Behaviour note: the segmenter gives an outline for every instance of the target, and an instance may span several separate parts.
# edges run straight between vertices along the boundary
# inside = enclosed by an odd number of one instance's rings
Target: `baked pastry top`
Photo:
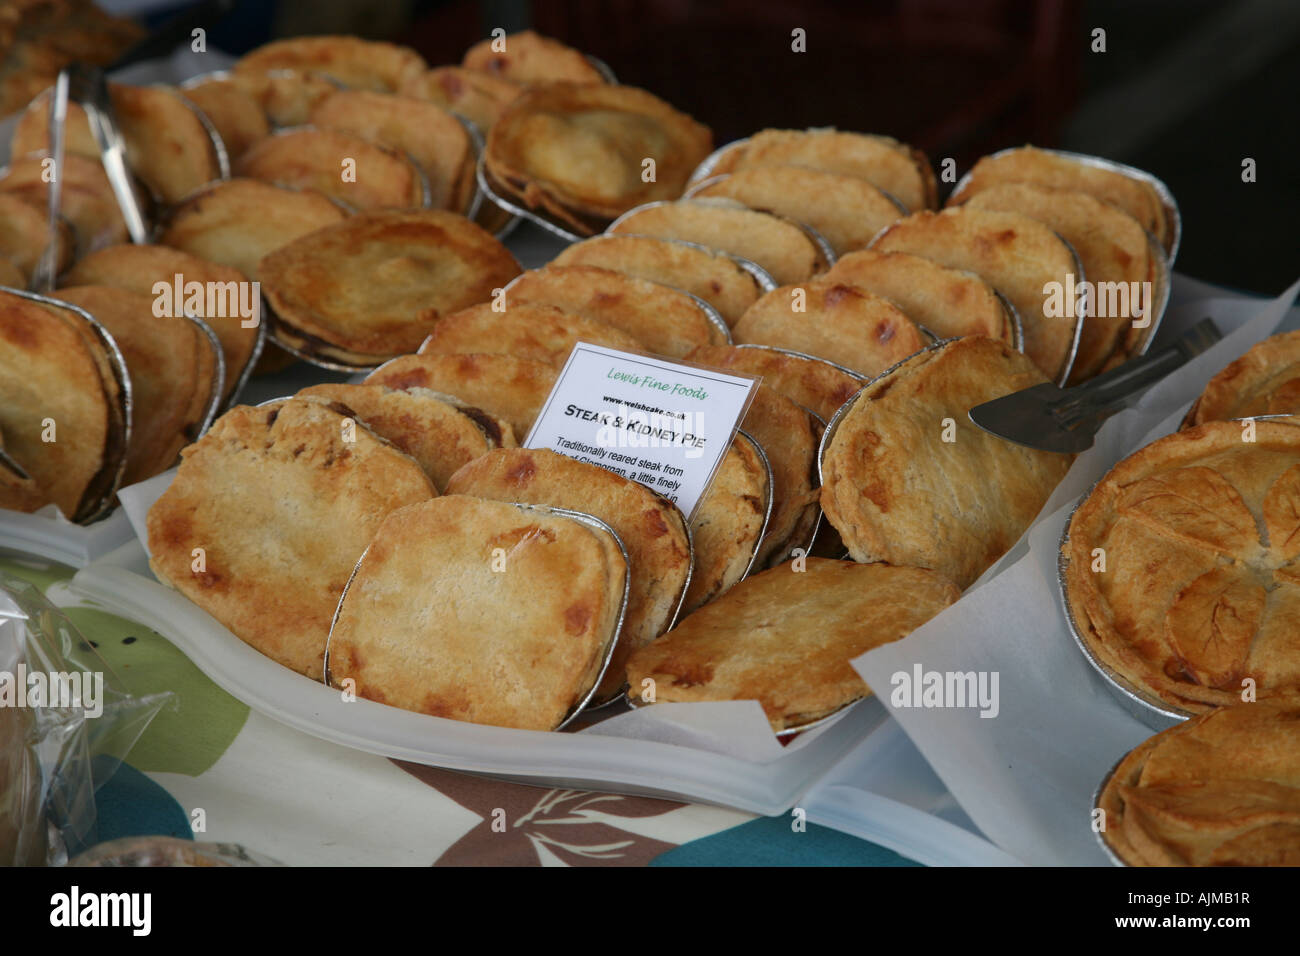
[[[967,201],[971,207],[1023,213],[1044,223],[1074,247],[1089,282],[1094,283],[1150,283],[1151,297],[1155,296],[1156,267],[1149,238],[1140,223],[1126,212],[1083,192],[1049,188],[1028,183],[998,183],[981,190]],[[1116,353],[1122,359],[1133,323],[1140,320],[1137,302],[1127,295],[1113,303],[1098,295],[1093,297],[1091,312],[1083,322],[1069,384],[1076,384],[1098,373]],[[1149,310],[1156,306],[1151,300],[1142,307]]]
[[[196,190],[220,178],[221,168],[214,143],[196,108],[177,90],[163,86],[132,86],[110,83],[107,89],[126,150],[127,166],[157,195],[169,203],[178,202]],[[17,156],[49,150],[48,92],[34,99],[21,116],[11,141],[11,155]],[[69,103],[64,150],[98,160],[100,151],[81,106]]]
[[[1117,766],[1099,795],[1097,806],[1105,813],[1102,837],[1116,856],[1129,866],[1300,866],[1300,698],[1288,696],[1220,708],[1193,718],[1155,736],[1131,751]]]
[[[454,396],[508,422],[520,442],[526,438],[554,384],[558,371],[554,364],[504,354],[488,353],[467,353],[463,354],[424,354],[400,356],[384,364],[366,378],[366,384],[382,384],[397,389],[423,388]]]
[[[693,297],[673,287],[595,266],[552,266],[526,272],[510,283],[506,291],[507,306],[517,303],[546,304],[599,321],[628,333],[652,353],[674,357],[681,357],[695,347],[727,343],[727,333]]]
[[[143,295],[156,296],[155,284],[163,282],[172,290],[178,275],[182,277],[182,287],[191,282],[201,283],[205,289],[202,304],[187,297],[181,301],[186,311],[203,319],[216,335],[221,345],[226,367],[225,398],[230,397],[255,349],[259,334],[259,327],[244,327],[244,317],[231,308],[230,290],[234,290],[238,305],[249,304],[260,314],[260,301],[254,301],[250,294],[239,298],[238,284],[245,281],[244,275],[237,270],[164,245],[123,243],[106,247],[79,259],[59,280],[65,286],[101,285],[115,287]],[[222,290],[222,301],[213,301],[214,308],[208,309],[208,283],[216,283]]]
[[[756,279],[725,253],[673,240],[639,235],[601,235],[566,247],[551,261],[550,266],[586,265],[604,268],[678,288],[695,295],[712,305],[731,326],[762,293]]]
[[[522,90],[522,86],[516,82],[486,73],[455,66],[440,66],[409,79],[399,91],[404,95],[426,100],[467,118],[486,134],[506,107]]]
[[[1102,479],[1074,513],[1064,547],[1067,607],[1086,646],[1103,667],[1146,697],[1183,712],[1199,713],[1240,700],[1249,679],[1259,700],[1300,690],[1300,521],[1300,429],[1293,419],[1255,422],[1253,435],[1239,422],[1212,422],[1166,436],[1124,459]]]
[[[947,267],[921,256],[898,252],[883,252],[877,249],[861,249],[840,258],[822,278],[826,281],[846,283],[895,302],[908,317],[940,338],[978,334],[997,339],[1014,346],[1016,342],[1015,326],[993,287],[973,273]]]
[[[1026,356],[982,335],[950,340],[910,358],[866,387],[842,418],[826,446],[822,463],[822,508],[856,561],[928,568],[939,571],[965,589],[1018,540],[1068,470],[1073,457],[1021,447],[992,435],[972,424],[967,413],[974,406],[1045,381]]]
[[[557,83],[531,87],[510,103],[492,128],[486,144],[486,165],[489,172],[530,207],[553,215],[581,234],[590,235],[621,213],[647,202],[676,198],[683,191],[692,168],[708,154],[712,143],[710,130],[646,91],[620,85]],[[645,176],[648,160],[654,163],[654,177]]]
[[[416,460],[439,490],[444,488],[451,475],[464,464],[494,448],[515,446],[514,437],[509,425],[481,410],[464,405],[454,398],[421,388],[400,390],[381,385],[316,384],[297,392],[295,397],[321,402],[341,412],[345,408],[352,412],[351,417]]]
[[[791,284],[805,281],[828,267],[825,255],[812,237],[796,222],[746,207],[730,199],[711,198],[666,202],[638,209],[621,218],[610,229],[611,234],[641,235],[690,241],[752,261],[767,271],[778,284]]]
[[[349,413],[310,400],[288,399],[260,407],[237,406],[222,416],[200,440],[184,449],[176,478],[149,510],[147,521],[150,565],[154,572],[260,653],[310,678],[323,680],[323,659],[332,617],[352,570],[388,513],[438,494],[417,462],[355,421],[348,426]],[[196,565],[195,548],[202,548],[203,566]]]
[[[503,311],[496,311],[491,302],[483,302],[452,314],[438,321],[419,349],[420,354],[452,354],[498,352],[552,364],[558,369],[563,365],[577,343],[582,342],[625,351],[645,351],[645,345],[632,335],[604,322],[548,305],[524,302],[510,305]]]
[[[1053,381],[1058,381],[1069,366],[1081,319],[1076,315],[1047,316],[1048,283],[1057,283],[1064,289],[1072,275],[1076,283],[1081,277],[1074,255],[1064,241],[1044,223],[1019,213],[960,206],[942,211],[917,213],[892,225],[876,239],[871,248],[885,252],[903,252],[925,257],[948,267],[974,272],[1007,297],[1017,310],[1023,325],[1026,355]]]
[[[1007,182],[1033,183],[1044,187],[1082,192],[1122,209],[1135,219],[1167,248],[1172,238],[1172,226],[1167,217],[1162,200],[1152,185],[1144,180],[1026,145],[999,155],[982,157],[972,169],[970,178],[962,190],[951,197],[950,202],[961,202],[995,184]]]
[[[265,295],[276,312],[277,322],[289,325],[293,331],[340,350],[379,360],[414,351],[443,317],[488,298],[520,271],[512,254],[488,232],[458,214],[435,209],[358,214],[296,239],[267,254],[257,267]]]
[[[42,208],[18,196],[0,193],[0,257],[10,262],[20,274],[20,280],[11,284],[15,287],[25,289],[29,278],[38,264],[45,249],[49,247],[52,239],[57,245],[57,262],[60,270],[71,261],[74,251],[74,240],[69,224],[61,222],[56,230],[57,235],[51,237],[47,214]]]
[[[531,84],[563,81],[582,84],[601,84],[606,82],[604,75],[580,52],[552,38],[543,36],[531,30],[525,30],[497,39],[484,39],[468,49],[461,63],[466,69],[523,84]],[[505,45],[503,50],[493,49],[499,44]]]
[[[434,716],[521,729],[553,730],[587,697],[600,675],[616,633],[628,569],[610,532],[565,516],[480,498],[451,495],[397,509],[382,523],[346,588],[329,640],[327,681],[335,687],[352,678],[358,696]]]
[[[824,422],[829,422],[841,406],[866,383],[864,378],[815,357],[762,345],[701,346],[687,356],[688,361],[763,377],[763,382],[795,403],[809,409]]]
[[[755,556],[764,531],[771,503],[772,486],[770,469],[760,445],[739,431],[722,459],[707,491],[700,499],[690,523],[695,559],[690,583],[682,607],[682,613],[687,614],[725,592],[744,576]]]
[[[68,519],[84,518],[105,490],[102,479],[107,475],[113,488],[125,454],[126,440],[122,397],[103,344],[76,315],[0,290],[0,428],[7,453],[30,477],[34,485],[12,480],[0,485],[0,507],[31,511],[53,502]],[[51,418],[55,426],[54,441],[41,440]]]
[[[345,219],[348,214],[323,194],[310,190],[294,190],[253,179],[237,178],[220,183],[193,196],[172,211],[159,241],[163,245],[182,250],[200,258],[237,269],[250,280],[259,280],[259,264],[265,255],[301,236]]]
[[[248,149],[234,165],[235,175],[299,189],[312,189],[360,210],[401,209],[426,206],[425,181],[419,168],[406,154],[360,136],[337,129],[298,128],[283,131],[262,140]],[[355,171],[349,178],[342,175],[349,167]]]
[[[651,680],[656,703],[757,699],[774,730],[791,729],[821,718],[871,693],[849,662],[874,647],[900,639],[960,597],[959,588],[939,573],[920,569],[807,557],[803,571],[787,563],[748,578],[680,622],[674,629],[634,654],[628,665],[629,698],[642,701]]]
[[[418,53],[408,47],[342,35],[336,36],[305,36],[272,41],[246,54],[236,62],[233,68],[236,74],[264,74],[268,72],[290,70],[302,73],[321,73],[350,88],[386,92],[396,91],[410,78],[424,72],[428,67]]]
[[[818,487],[816,469],[816,457],[822,424],[810,411],[787,398],[774,387],[760,383],[752,393],[751,403],[740,427],[761,445],[771,469],[773,505],[755,566],[790,560],[792,548],[807,548],[817,519]]]
[[[101,163],[96,159],[66,152],[60,178],[60,215],[71,225],[78,258],[107,245],[128,241],[127,229],[111,186]],[[31,154],[11,160],[0,180],[0,192],[20,198],[43,211],[48,208],[47,156],[43,154]]]
[[[865,377],[875,376],[925,347],[931,340],[892,301],[840,281],[814,280],[799,284],[779,287],[761,297],[733,327],[736,343],[766,345],[801,351],[833,362]]]
[[[686,523],[676,507],[644,486],[601,467],[543,449],[498,449],[478,458],[461,468],[448,482],[447,493],[566,508],[591,514],[611,525],[627,550],[631,571],[629,599],[622,632],[609,667],[597,692],[597,700],[608,700],[619,692],[624,682],[627,654],[665,632],[675,617],[691,573],[692,557]]]
[[[836,255],[865,247],[881,229],[907,214],[897,201],[866,180],[853,176],[794,165],[763,165],[739,170],[693,190],[692,196],[732,198],[753,209],[771,212],[812,226],[828,241]]]
[[[183,316],[159,317],[154,314],[152,296],[108,286],[78,286],[60,289],[56,297],[88,311],[113,337],[124,359],[131,382],[132,402],[131,427],[123,485],[130,485],[156,475],[174,464],[181,448],[193,440],[207,413],[215,391],[222,391],[221,370],[210,339],[195,323]]]
[[[937,183],[928,159],[920,151],[887,136],[827,129],[791,130],[766,129],[754,134],[748,141],[725,154],[712,171],[717,174],[770,165],[797,165],[864,179],[897,199],[911,212],[937,206]]]
[[[183,95],[201,109],[218,133],[230,161],[236,161],[251,146],[271,133],[271,121],[256,96],[232,79],[211,77],[183,88]]]
[[[1212,421],[1280,414],[1300,414],[1300,330],[1274,335],[1258,343],[1212,378],[1187,414],[1183,427],[1198,425]]]

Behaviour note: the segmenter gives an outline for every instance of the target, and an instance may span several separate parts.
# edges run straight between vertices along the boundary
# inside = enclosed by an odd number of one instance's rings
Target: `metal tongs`
[[[73,63],[60,72],[52,91],[49,114],[49,134],[50,154],[54,162],[54,177],[49,184],[47,208],[49,243],[33,274],[30,290],[46,294],[55,288],[58,269],[58,236],[62,194],[62,173],[65,151],[68,104],[75,101],[86,112],[91,132],[100,150],[103,167],[116,198],[132,241],[139,244],[148,243],[149,233],[126,159],[125,144],[116,121],[103,71],[96,67]]]
[[[1143,390],[1217,343],[1223,337],[1211,318],[1204,318],[1170,346],[1144,357],[1125,363],[1078,386],[1064,389],[1054,384],[1043,384],[1010,394],[972,408],[969,413],[970,420],[982,429],[1007,440],[1035,449],[1063,453],[1079,453],[1091,447],[1097,432],[1108,417],[1121,409]]]

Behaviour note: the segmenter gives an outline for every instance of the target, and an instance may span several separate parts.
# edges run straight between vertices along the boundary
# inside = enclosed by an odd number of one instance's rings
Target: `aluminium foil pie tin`
[[[1120,765],[1127,758],[1128,753],[1120,757],[1103,777],[1093,792],[1090,805],[1093,810],[1100,809],[1101,796],[1113,778]],[[1125,868],[1129,865],[1118,856],[1106,840],[1103,832],[1094,829],[1093,833],[1102,851],[1112,865]]]
[[[623,628],[629,596],[632,565],[625,545],[621,538],[607,523],[589,513],[528,503],[508,502],[522,512],[533,512],[564,517],[606,532],[617,545],[624,558],[626,570],[624,577],[623,592],[617,617],[605,643],[600,669],[588,690],[575,702],[566,716],[553,730],[558,732],[570,724],[591,702],[607,670]],[[324,654],[323,679],[325,686],[332,687],[330,668],[330,649],[335,628],[345,600],[355,578],[370,551],[368,546],[356,563],[342,591],[332,619]]]
[[[1077,500],[1064,525],[1057,556],[1057,577],[1058,595],[1068,629],[1077,647],[1101,678],[1107,690],[1126,712],[1156,732],[1175,726],[1194,715],[1162,701],[1154,695],[1137,687],[1110,668],[1096,656],[1082,635],[1068,598],[1068,573],[1070,565],[1068,550],[1072,522],[1079,508],[1097,488],[1098,482]]]

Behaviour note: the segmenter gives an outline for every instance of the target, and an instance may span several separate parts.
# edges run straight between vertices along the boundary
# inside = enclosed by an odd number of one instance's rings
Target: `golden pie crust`
[[[419,348],[419,354],[467,354],[496,352],[550,364],[558,370],[565,362],[576,344],[584,342],[622,351],[642,352],[647,349],[640,340],[611,325],[548,305],[529,303],[510,304],[504,311],[495,311],[491,302],[484,302],[450,315],[439,321]]]
[[[438,489],[443,489],[453,473],[464,464],[497,447],[512,447],[516,444],[509,428],[481,411],[464,407],[427,389],[396,390],[382,385],[329,384],[313,385],[296,393],[295,397],[331,404],[336,410],[351,409],[353,418],[416,460]]]
[[[405,96],[364,91],[336,91],[318,102],[311,111],[309,123],[317,128],[341,130],[401,153],[412,159],[425,175],[429,186],[431,207],[461,212],[467,209],[474,190],[474,157],[468,132],[458,119],[437,105]]]
[[[602,84],[606,82],[604,75],[579,51],[551,38],[543,36],[531,30],[525,30],[497,39],[486,39],[469,48],[463,57],[462,64],[465,69],[522,84],[569,82],[579,84]],[[505,49],[498,52],[492,48],[503,43]]]
[[[231,162],[238,160],[252,145],[271,134],[271,122],[259,99],[251,91],[232,79],[210,78],[200,83],[185,87],[183,94],[202,110],[218,132]]]
[[[994,184],[1009,182],[1031,183],[1044,187],[1082,192],[1124,210],[1167,248],[1172,238],[1172,228],[1159,195],[1149,183],[1113,170],[1099,168],[1028,146],[997,156],[986,156],[977,162],[965,187],[948,202],[962,202]]]
[[[26,278],[14,263],[6,258],[0,257],[0,286],[21,289],[26,289]]]
[[[1021,213],[1044,223],[1074,247],[1090,283],[1151,283],[1151,296],[1155,298],[1156,264],[1152,257],[1148,235],[1139,222],[1122,210],[1082,192],[1048,188],[1026,183],[998,183],[983,189],[968,200],[970,207]],[[1103,316],[1099,296],[1094,298],[1094,313],[1084,319],[1069,384],[1077,384],[1100,372],[1109,359],[1125,350],[1128,334],[1138,317],[1130,300],[1128,312],[1114,316]]]
[[[1074,514],[1063,550],[1066,561],[1066,598],[1078,632],[1097,661],[1140,692],[1184,712],[1199,713],[1240,700],[1246,678],[1252,679],[1260,700],[1300,690],[1300,524],[1300,428],[1292,420],[1255,422],[1253,440],[1240,422],[1211,422],[1162,438],[1123,460],[1100,481]],[[1093,571],[1099,547],[1104,555],[1104,570]]]
[[[550,263],[551,267],[584,265],[604,268],[678,288],[695,295],[714,307],[730,325],[734,324],[749,306],[759,298],[761,290],[755,278],[724,253],[669,240],[637,235],[603,235],[567,246]]]
[[[1046,317],[1046,283],[1058,283],[1064,288],[1071,274],[1077,280],[1078,268],[1068,246],[1048,226],[1023,214],[961,206],[940,212],[921,212],[893,224],[871,246],[881,252],[904,252],[928,258],[944,266],[974,272],[1007,297],[1018,311],[1023,325],[1026,355],[1053,381],[1059,380],[1069,362],[1079,320],[1076,316]]]
[[[1217,708],[1154,736],[1133,750],[1119,763],[1099,795],[1097,806],[1105,813],[1102,836],[1107,846],[1128,866],[1300,866],[1300,698],[1289,696]]]
[[[46,211],[34,203],[17,196],[0,192],[0,257],[8,260],[22,274],[22,281],[16,286],[24,288],[50,242],[50,230]],[[74,250],[74,242],[71,230],[65,222],[60,222],[57,229],[57,260],[60,270],[71,261]]]
[[[755,211],[728,199],[693,199],[648,206],[620,219],[610,230],[611,234],[641,235],[690,241],[752,261],[767,271],[778,284],[787,285],[805,281],[829,268],[825,256],[813,238],[794,222],[768,213]]]
[[[328,630],[344,587],[356,563],[390,511],[437,495],[423,469],[411,458],[357,423],[345,430],[346,413],[300,398],[259,407],[237,406],[222,416],[198,442],[185,448],[177,477],[147,513],[148,544],[153,571],[260,653],[304,675],[321,681]],[[195,571],[194,548],[204,548],[204,569]]]
[[[444,317],[489,298],[520,271],[512,254],[493,236],[458,214],[439,210],[415,210],[358,214],[293,240],[266,255],[258,266],[263,292],[275,311],[277,331],[281,325],[309,342],[309,350],[357,356],[362,366],[414,351]]]
[[[630,593],[622,631],[607,671],[596,694],[596,700],[608,700],[619,693],[624,682],[627,656],[665,631],[674,617],[691,573],[692,558],[686,523],[677,507],[640,484],[601,467],[543,449],[497,449],[465,465],[448,482],[447,493],[581,510],[608,523],[622,541],[630,560]]]
[[[178,201],[220,177],[221,169],[213,140],[194,106],[178,90],[163,86],[132,86],[110,83],[108,88],[115,116],[125,145],[127,165],[154,194],[170,204]],[[10,154],[17,156],[48,151],[48,91],[31,102],[14,131]],[[65,152],[98,159],[101,154],[82,107],[70,102],[65,133]]]
[[[927,346],[930,340],[892,301],[840,281],[814,280],[795,285],[779,287],[761,297],[737,322],[732,333],[737,344],[760,344],[799,351],[834,362],[864,376],[873,377]]]
[[[673,630],[634,654],[628,665],[629,697],[640,701],[651,679],[656,703],[743,700],[757,699],[775,732],[797,727],[836,711],[871,693],[849,662],[877,646],[899,640],[959,598],[959,588],[936,571],[808,557],[802,571],[788,563],[752,576],[680,622]]]
[[[609,532],[565,516],[472,497],[446,496],[405,507],[391,514],[380,527],[349,584],[330,636],[327,682],[336,687],[351,678],[360,697],[434,716],[491,725],[545,731],[556,729],[593,688],[615,634],[628,569]],[[504,570],[495,563],[504,555]]]
[[[696,347],[727,343],[727,334],[691,296],[669,286],[594,266],[551,266],[526,272],[508,286],[506,303],[535,303],[546,304],[605,323],[628,333],[654,354],[680,358]]]
[[[20,481],[0,484],[0,507],[32,512],[51,502],[69,519],[83,518],[102,495],[105,474],[115,477],[125,451],[121,397],[101,343],[80,326],[85,322],[67,312],[0,290],[0,428],[8,455],[32,478],[34,487]],[[42,441],[46,419],[54,419],[55,441]]]
[[[743,433],[737,433],[722,460],[708,490],[700,499],[690,522],[694,554],[694,567],[681,612],[688,614],[728,590],[744,577],[754,557],[763,533],[771,494],[771,473],[760,447]]]
[[[486,170],[529,208],[550,214],[581,235],[590,235],[627,210],[652,201],[672,199],[681,194],[694,167],[708,154],[712,143],[710,130],[646,91],[620,85],[557,83],[529,88],[507,107],[488,135],[485,158]],[[643,179],[644,161],[654,160],[654,180]]]
[[[158,242],[212,262],[237,269],[250,280],[259,280],[259,264],[265,255],[308,233],[343,220],[348,214],[323,194],[309,190],[294,190],[251,179],[237,178],[216,185],[192,197],[172,211]]]
[[[891,300],[911,319],[942,339],[967,335],[984,335],[1014,346],[1016,342],[1015,325],[992,286],[973,273],[949,268],[924,257],[898,252],[883,252],[876,249],[861,249],[840,258],[823,277],[824,281],[842,282]]]
[[[427,70],[427,65],[415,50],[390,43],[366,40],[351,36],[317,36],[292,38],[274,41],[251,51],[235,63],[234,71],[239,74],[260,74],[284,70],[324,74],[350,88],[383,92],[397,91],[409,78]]]
[[[1300,414],[1300,330],[1274,335],[1258,343],[1212,378],[1187,414],[1182,427],[1196,426],[1207,422],[1279,414]]]
[[[181,448],[193,441],[210,403],[213,391],[223,385],[215,379],[219,370],[210,339],[185,316],[155,317],[153,297],[108,286],[81,286],[60,289],[56,297],[85,310],[111,334],[123,356],[131,382],[132,416],[123,485],[130,485],[156,475],[174,464]]]
[[[762,377],[763,382],[795,403],[809,409],[824,422],[829,422],[841,406],[864,385],[866,380],[814,357],[800,355],[766,346],[713,346],[697,348],[687,356],[688,361],[704,365]]]
[[[401,356],[386,363],[366,377],[366,384],[383,384],[396,389],[426,388],[436,392],[454,396],[509,423],[517,441],[524,441],[553,387],[558,371],[553,364],[503,354],[476,353],[472,354],[425,354]]]
[[[950,340],[911,358],[867,386],[841,420],[827,446],[822,465],[822,509],[856,561],[928,568],[941,572],[964,589],[1012,547],[1033,520],[1072,463],[1072,456],[1034,450],[999,439],[971,424],[967,412],[976,405],[1046,381],[1027,357],[990,338],[974,336]],[[942,440],[948,427],[955,441]]]
[[[837,256],[866,246],[879,231],[906,214],[891,197],[869,182],[858,177],[793,165],[763,165],[739,170],[693,192],[693,196],[730,198],[756,210],[770,212],[811,226],[825,238]]]
[[[236,269],[205,260],[180,250],[160,245],[139,245],[124,243],[103,248],[77,261],[59,280],[66,286],[112,286],[143,295],[156,296],[155,285],[162,281],[172,290],[177,275],[181,275],[183,285],[191,282],[220,284],[223,291],[238,287],[229,284],[245,282],[244,275]],[[230,298],[224,298],[225,305],[208,310],[206,290],[202,307],[190,309],[183,298],[182,305],[206,322],[217,337],[222,349],[226,370],[224,398],[229,399],[256,347],[258,327],[244,327],[241,315],[208,314],[229,311]],[[254,305],[260,315],[260,301]],[[243,301],[251,301],[246,295]]]
[[[773,502],[771,512],[755,566],[759,567],[790,560],[792,548],[807,548],[817,517],[818,491],[816,473],[816,456],[821,424],[807,409],[792,402],[773,387],[760,383],[752,394],[751,404],[740,427],[762,446],[772,472]]]
[[[313,189],[359,210],[401,209],[424,206],[425,188],[422,173],[406,154],[370,141],[362,137],[334,129],[302,128],[284,131],[261,141],[249,149],[234,166],[235,175],[299,189]],[[355,177],[346,181],[341,174],[349,161],[355,164]]]
[[[61,175],[60,214],[72,227],[72,234],[75,240],[75,254],[78,258],[105,246],[130,240],[127,229],[111,186],[99,160],[65,153]],[[0,181],[0,192],[22,199],[42,211],[47,210],[49,185],[46,181],[45,154],[31,154],[11,161]]]
[[[441,66],[409,79],[399,91],[403,95],[429,101],[470,120],[484,133],[490,130],[506,107],[523,91],[521,84],[490,74],[455,66]]]
[[[335,83],[323,75],[282,69],[268,73],[235,71],[228,75],[228,81],[258,104],[272,127],[294,127],[306,124],[315,105],[338,89]],[[208,82],[224,82],[217,80]]]
[[[927,157],[920,151],[887,136],[826,129],[801,130],[766,129],[750,137],[748,141],[725,154],[712,172],[718,174],[771,165],[797,165],[860,178],[889,193],[913,212],[937,207],[937,183]]]

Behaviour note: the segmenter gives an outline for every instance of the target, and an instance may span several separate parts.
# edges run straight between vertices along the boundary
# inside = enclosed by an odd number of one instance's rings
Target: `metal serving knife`
[[[1091,447],[1096,434],[1106,419],[1145,389],[1217,343],[1223,337],[1211,318],[1205,318],[1166,348],[1123,364],[1078,386],[1064,388],[1048,383],[1013,393],[975,407],[968,412],[971,421],[984,430],[1012,442],[1036,449],[1062,453],[1079,453]]]

